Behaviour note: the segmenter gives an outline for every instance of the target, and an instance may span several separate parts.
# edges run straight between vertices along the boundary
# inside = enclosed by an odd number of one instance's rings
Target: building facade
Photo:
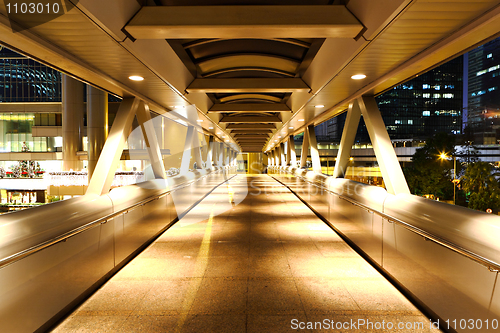
[[[467,58],[468,75],[467,114],[467,125],[473,134],[474,143],[479,144],[497,144],[500,139],[500,91],[498,90],[500,86],[500,38],[497,38],[476,48],[468,53]]]
[[[432,136],[437,133],[442,132],[453,134],[460,134],[462,130],[463,88],[463,57],[458,57],[405,83],[399,85],[380,95],[376,99],[387,129],[392,140],[411,141],[420,141]],[[340,141],[346,116],[345,113],[319,125],[319,133],[326,133],[325,141]],[[369,143],[370,141],[365,125],[361,120],[355,142],[362,143]]]

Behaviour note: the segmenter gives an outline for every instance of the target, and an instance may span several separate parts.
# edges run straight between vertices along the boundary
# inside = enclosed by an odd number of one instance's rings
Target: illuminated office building
[[[463,57],[458,57],[430,71],[420,75],[411,80],[397,86],[380,95],[376,99],[387,129],[392,140],[399,140],[416,141],[423,140],[437,133],[442,132],[454,134],[460,134],[462,130],[463,86]],[[346,113],[345,113],[318,126],[319,140],[334,141],[340,141]],[[370,142],[367,129],[361,120],[358,130],[356,141],[362,143]]]
[[[466,57],[468,66],[468,91],[466,104],[468,113],[467,118],[467,124],[471,129],[474,134],[474,142],[477,144],[496,144],[500,138],[500,122],[499,118],[500,102],[500,91],[498,90],[500,86],[500,38],[497,38],[476,48],[468,53]]]

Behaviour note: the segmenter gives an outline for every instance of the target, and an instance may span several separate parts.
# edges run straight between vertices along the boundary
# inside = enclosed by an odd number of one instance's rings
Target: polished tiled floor
[[[54,332],[291,332],[299,323],[332,321],[350,324],[342,329],[332,329],[324,325],[322,329],[300,329],[301,332],[437,332],[429,328],[429,320],[423,315],[383,277],[344,242],[287,189],[266,175],[247,176],[239,175],[227,185],[223,184],[179,222],[118,273],[56,328]],[[423,323],[424,329],[405,328],[396,329],[401,324]],[[385,324],[386,329],[375,329]]]

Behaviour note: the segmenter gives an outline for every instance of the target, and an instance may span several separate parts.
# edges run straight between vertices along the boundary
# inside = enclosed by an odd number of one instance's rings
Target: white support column
[[[280,144],[280,156],[281,164],[279,165],[284,166],[288,165],[287,164],[285,157],[285,149],[284,144],[282,141]]]
[[[197,134],[196,130],[194,126],[188,126],[184,147],[182,158],[181,162],[180,173],[183,174],[187,173],[189,170],[191,165],[192,151],[193,142],[193,137]]]
[[[130,132],[135,114],[140,102],[138,98],[124,98],[121,103],[115,118],[111,129],[103,148],[87,190],[86,195],[102,195],[108,193],[110,189],[125,143]]]
[[[223,146],[222,146],[224,150],[224,166],[228,166],[229,164],[229,147],[227,147],[227,146],[223,144]]]
[[[309,143],[311,155],[312,167],[314,172],[322,174],[321,173],[321,164],[319,155],[319,151],[317,146],[317,142],[315,132],[314,125],[309,125],[307,129],[307,133],[309,138]]]
[[[145,103],[141,101],[136,113],[138,122],[141,128],[142,132],[144,138],[152,169],[155,179],[166,179],[166,175],[161,152],[156,133],[150,113],[149,106]]]
[[[346,172],[349,161],[352,148],[355,138],[361,115],[361,111],[357,102],[358,101],[352,101],[349,106],[345,124],[343,130],[340,144],[336,160],[336,164],[332,178],[340,178],[344,177]]]
[[[305,168],[307,163],[307,159],[309,150],[309,137],[308,133],[307,128],[306,128],[303,134],[303,142],[301,151],[300,168]]]
[[[222,154],[221,152],[222,160],[222,164],[223,166],[227,166],[227,148],[223,142],[221,144],[221,148]]]
[[[290,155],[289,161],[289,165],[295,168],[297,167],[297,160],[295,148],[294,136],[292,135],[290,135],[288,139],[288,143],[289,157]]]
[[[290,166],[291,162],[291,151],[290,147],[291,147],[290,143],[290,139],[288,138],[286,142],[286,158],[285,162],[286,166]]]
[[[207,162],[207,167],[212,168],[213,164],[213,160],[214,144],[214,137],[215,136],[211,135],[209,137],[207,149],[208,149],[207,154],[207,159],[206,164]]]
[[[217,156],[218,164],[221,168],[222,167],[224,166],[223,162],[223,158],[224,150],[223,144],[222,142],[218,142],[217,145],[218,150],[217,151]]]
[[[410,194],[408,186],[402,170],[393,147],[374,97],[372,96],[364,96],[357,99],[369,134],[376,157],[378,163],[388,192],[392,194]]]
[[[219,159],[219,142],[215,141],[215,137],[214,139],[213,148],[213,152],[214,166],[220,166],[219,163],[220,162]]]
[[[276,162],[276,166],[281,166],[281,148],[279,144],[276,147],[276,153],[275,158]]]
[[[236,165],[236,157],[237,155],[235,150],[230,150],[232,151],[231,158],[231,165],[234,165],[232,166]]]
[[[198,132],[195,127],[194,133],[192,137],[192,143],[191,150],[193,158],[196,163],[197,167],[197,169],[201,169],[202,167],[202,162],[201,147]]]

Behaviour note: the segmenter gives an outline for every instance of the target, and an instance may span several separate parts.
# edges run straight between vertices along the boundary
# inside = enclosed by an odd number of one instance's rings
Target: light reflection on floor
[[[123,269],[53,331],[56,332],[291,332],[292,319],[302,322],[330,320],[345,321],[362,319],[374,322],[425,322],[425,330],[387,330],[387,332],[430,332],[427,319],[387,281],[348,246],[289,191],[267,175],[240,176],[229,185],[221,185],[208,197]],[[231,202],[247,190],[246,197],[237,199],[238,205]],[[367,330],[359,329],[345,331],[362,332]]]

